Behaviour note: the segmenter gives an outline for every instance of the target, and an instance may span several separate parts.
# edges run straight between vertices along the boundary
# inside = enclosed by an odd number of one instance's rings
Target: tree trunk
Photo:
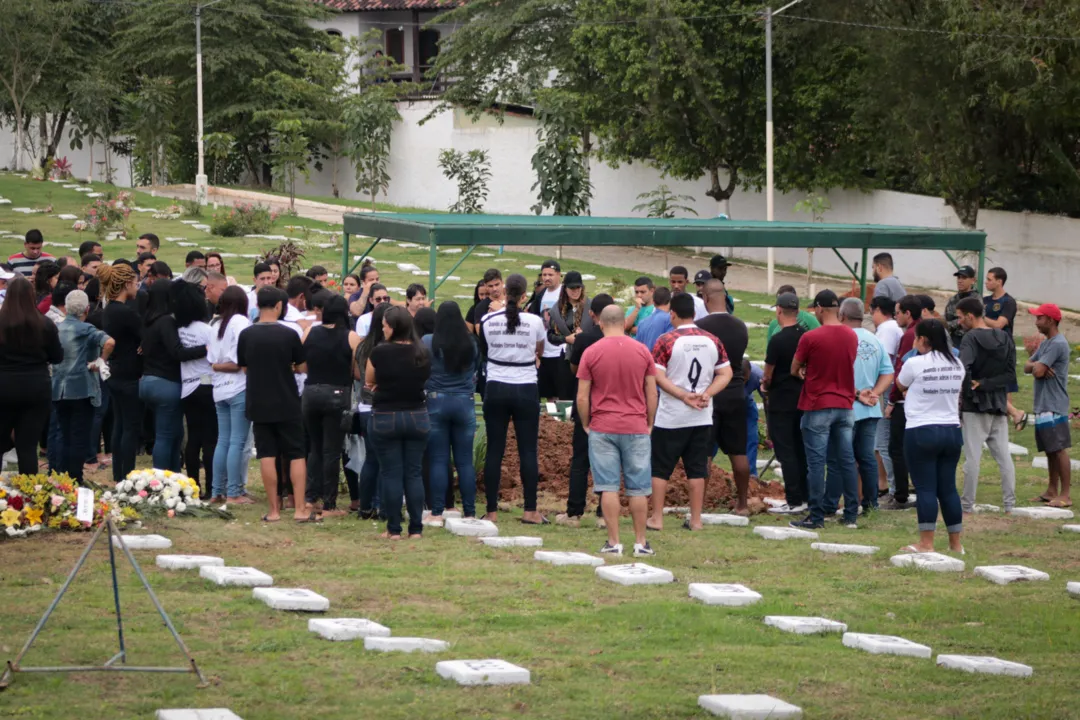
[[[338,198],[340,197],[338,185],[339,153],[332,149],[331,152],[333,158],[332,163],[332,193],[334,198]]]
[[[719,175],[719,170],[724,166],[714,166],[709,169],[710,174],[711,186],[707,191],[706,195],[718,201],[726,201],[732,196],[735,190],[738,178],[738,172],[736,169],[726,168],[729,172],[729,179],[726,187],[720,186]]]
[[[59,144],[62,137],[70,110],[66,107],[58,116],[54,116],[53,126],[45,154],[45,162],[55,159]]]
[[[813,268],[814,248],[808,248],[807,251],[808,258],[807,269],[806,292],[806,297],[809,299],[812,282]]]
[[[13,158],[12,159],[12,170],[17,172],[21,170],[21,156],[23,144],[23,117],[21,104],[17,102],[13,99],[13,106],[15,119],[16,139]]]
[[[976,224],[979,211],[981,194],[977,191],[971,191],[961,195],[956,195],[946,200],[947,205],[953,208],[964,227],[971,230],[976,229]]]
[[[89,139],[89,165],[87,178],[87,182],[90,183],[93,181],[93,160],[94,156],[93,153],[93,149],[94,145],[92,135]]]

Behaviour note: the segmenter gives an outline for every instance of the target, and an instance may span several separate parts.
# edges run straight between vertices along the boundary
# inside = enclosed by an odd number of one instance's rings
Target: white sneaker
[[[655,551],[652,549],[650,544],[647,541],[644,545],[635,543],[633,547],[633,557],[647,557],[655,555]]]
[[[767,512],[771,514],[786,515],[796,514],[805,511],[807,507],[805,504],[803,505],[793,507],[785,503],[782,505],[768,508]]]
[[[791,510],[793,514],[802,513],[808,511],[808,503],[802,503],[792,508]]]
[[[599,551],[600,554],[612,554],[621,556],[623,553],[623,547],[622,543],[612,546],[609,542],[605,542],[605,544]]]

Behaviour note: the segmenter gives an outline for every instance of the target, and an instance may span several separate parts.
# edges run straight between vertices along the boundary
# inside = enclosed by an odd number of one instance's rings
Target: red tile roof
[[[463,5],[466,0],[313,0],[331,9],[346,12],[355,12],[401,10],[444,10]]]

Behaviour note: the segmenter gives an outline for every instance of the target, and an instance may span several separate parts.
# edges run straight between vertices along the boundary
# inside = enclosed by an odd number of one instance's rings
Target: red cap
[[[1029,309],[1029,313],[1038,316],[1047,316],[1056,322],[1060,323],[1062,319],[1062,315],[1059,308],[1056,304],[1048,303],[1033,309]]]

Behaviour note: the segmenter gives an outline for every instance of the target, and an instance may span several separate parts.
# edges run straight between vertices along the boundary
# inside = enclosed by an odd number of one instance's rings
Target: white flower
[[[192,486],[188,485],[183,488],[183,494],[189,497],[193,495],[194,491],[194,489]]]
[[[36,524],[31,526],[26,530],[29,532],[37,532],[41,530],[42,529],[42,525],[40,524]]]
[[[183,502],[181,501],[177,503],[175,508],[176,512],[183,512],[187,509],[187,505]]]
[[[176,498],[172,497],[167,497],[164,501],[165,506],[170,509],[176,508],[177,503]]]
[[[1,512],[7,509],[8,504],[6,500],[2,499],[0,499],[0,512]]]
[[[146,488],[147,482],[145,479],[139,478],[135,483],[134,487],[136,491],[141,491]]]

